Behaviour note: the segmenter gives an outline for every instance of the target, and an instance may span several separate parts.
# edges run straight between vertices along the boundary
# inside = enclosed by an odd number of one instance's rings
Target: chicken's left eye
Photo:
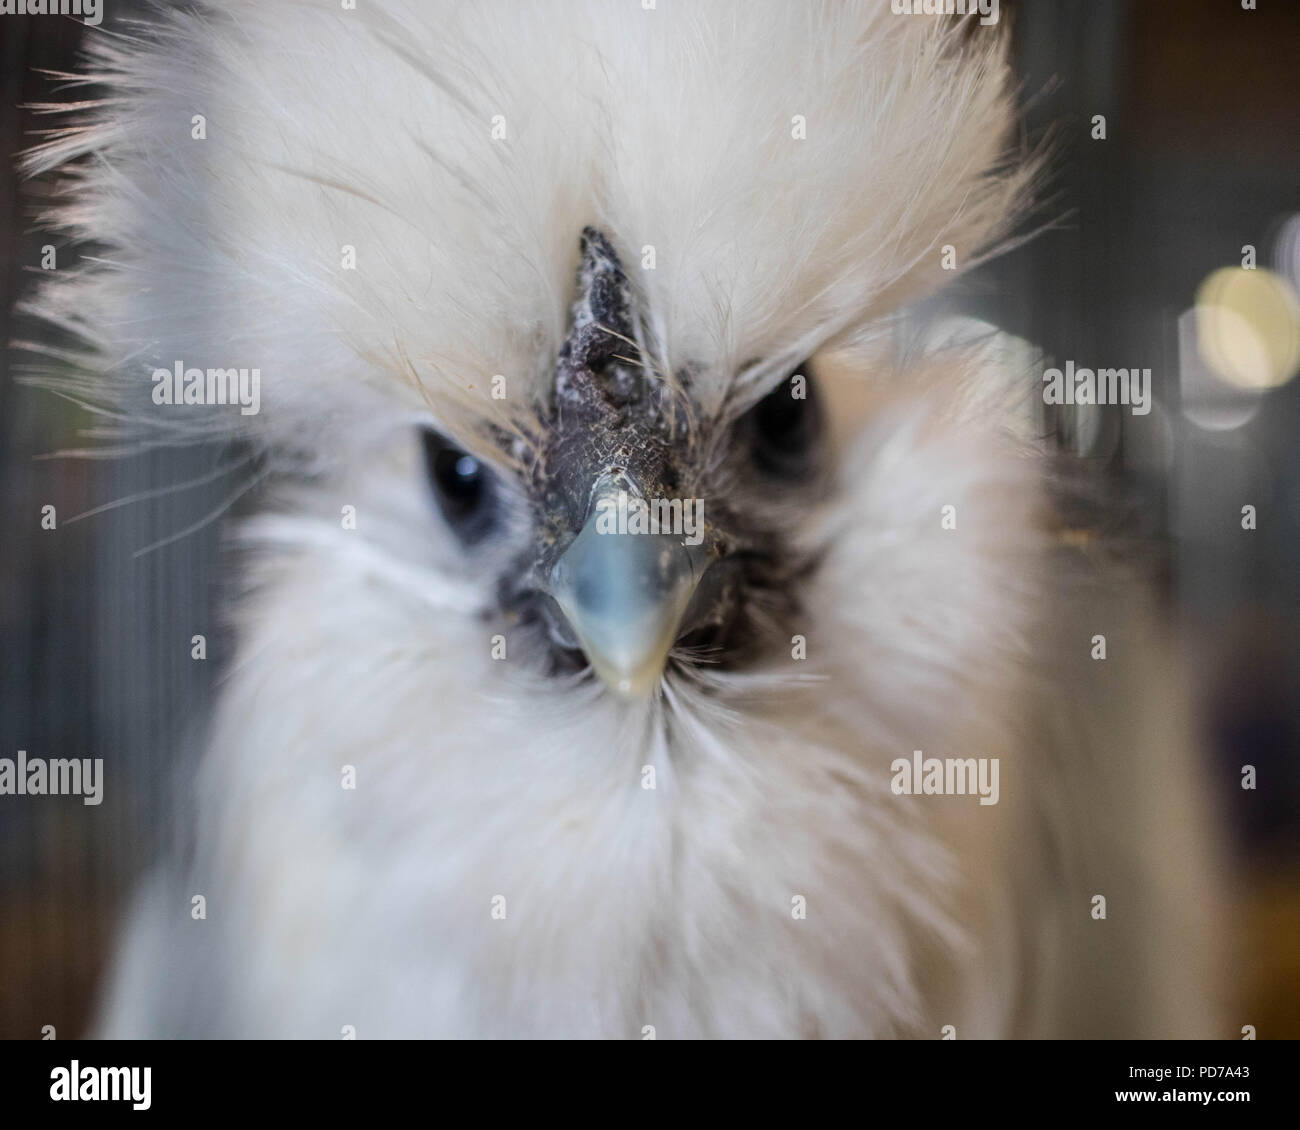
[[[492,524],[492,493],[490,472],[479,460],[436,432],[425,428],[423,438],[427,473],[440,508],[448,523],[465,543],[476,541],[490,531]]]
[[[753,459],[762,472],[779,478],[796,479],[807,475],[813,466],[816,444],[821,432],[822,422],[820,405],[815,395],[809,363],[805,362],[798,371],[758,402],[748,415]]]

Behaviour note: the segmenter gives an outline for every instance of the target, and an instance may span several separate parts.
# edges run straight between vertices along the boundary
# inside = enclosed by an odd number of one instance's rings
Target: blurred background
[[[1052,176],[1036,219],[1045,231],[972,275],[952,302],[1037,345],[1060,364],[1151,368],[1156,406],[1146,417],[1115,408],[1070,410],[1048,421],[1059,443],[1128,501],[1116,522],[1160,549],[1164,602],[1194,676],[1211,778],[1239,873],[1231,910],[1244,932],[1235,961],[1245,1017],[1261,1038],[1300,1037],[1300,433],[1300,97],[1300,4],[1263,0],[1253,12],[1236,0],[1041,0],[1001,2],[1001,17],[1012,25],[1027,141],[1053,147]],[[110,938],[140,869],[179,837],[184,780],[229,643],[221,623],[217,516],[244,485],[220,449],[159,450],[110,458],[50,457],[91,446],[96,419],[79,406],[17,382],[33,359],[17,347],[0,354],[0,757],[102,757],[113,785],[97,808],[76,797],[0,798],[0,1037],[78,1036],[87,1020]],[[82,35],[108,34],[147,12],[132,0],[108,0],[100,29],[64,17],[0,16],[0,340],[60,343],[21,310],[51,244],[61,270],[94,249],[68,248],[35,225],[51,184],[18,179],[11,157],[40,139],[39,103],[65,97],[57,73],[76,70]],[[207,662],[175,663],[195,633],[208,639]],[[43,505],[57,507],[57,530],[39,528]],[[1241,789],[1242,765],[1256,766],[1257,789]],[[1255,506],[1257,529],[1242,529],[1244,505]]]

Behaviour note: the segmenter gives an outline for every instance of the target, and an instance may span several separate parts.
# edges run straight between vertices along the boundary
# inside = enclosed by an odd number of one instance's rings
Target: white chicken
[[[998,349],[958,343],[894,349],[898,313],[979,259],[1018,219],[1037,167],[1008,148],[1014,118],[1002,28],[859,3],[762,0],[334,4],[231,0],[169,14],[134,38],[93,41],[107,100],[29,159],[73,175],[56,221],[111,250],[42,294],[44,312],[88,341],[79,391],[168,441],[220,437],[253,446],[276,485],[273,505],[237,529],[249,581],[234,613],[240,631],[201,764],[193,851],[148,884],[122,940],[97,1031],[117,1036],[793,1037],[1201,1036],[1216,1032],[1215,860],[1177,685],[1147,621],[1140,584],[1062,538],[1053,503],[1064,482],[1032,435],[1031,377]],[[645,504],[698,503],[699,536],[596,530],[596,509],[617,497]],[[256,410],[225,396],[230,368],[260,375]],[[182,373],[180,397],[158,397],[155,370]]]

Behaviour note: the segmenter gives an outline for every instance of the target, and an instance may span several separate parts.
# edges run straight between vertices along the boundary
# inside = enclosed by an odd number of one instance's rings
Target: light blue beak
[[[627,698],[644,697],[656,688],[687,609],[709,559],[704,545],[689,545],[682,536],[673,534],[604,532],[607,526],[593,511],[578,536],[552,568],[549,590],[568,620],[596,674],[619,695]]]

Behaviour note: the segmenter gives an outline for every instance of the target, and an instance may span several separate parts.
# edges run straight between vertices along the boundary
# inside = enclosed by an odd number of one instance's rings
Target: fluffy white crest
[[[187,428],[249,430],[281,457],[322,458],[363,441],[359,425],[428,413],[467,444],[485,418],[518,428],[547,395],[573,292],[579,230],[594,222],[615,241],[639,298],[644,354],[660,374],[695,373],[697,409],[715,413],[737,379],[750,399],[805,357],[945,280],[940,249],[950,244],[963,268],[1006,228],[1031,174],[1028,165],[1004,166],[1010,114],[1002,36],[986,27],[965,38],[950,20],[895,17],[886,3],[676,3],[464,4],[435,0],[356,7],[238,0],[175,14],[136,43],[93,38],[95,72],[114,92],[85,127],[62,132],[28,158],[34,172],[71,162],[72,201],[52,218],[108,249],[78,277],[49,288],[38,307],[97,347],[88,378],[64,387],[173,435]],[[183,417],[150,409],[150,372],[182,361],[187,367],[260,367],[263,407],[254,419],[226,411]]]

